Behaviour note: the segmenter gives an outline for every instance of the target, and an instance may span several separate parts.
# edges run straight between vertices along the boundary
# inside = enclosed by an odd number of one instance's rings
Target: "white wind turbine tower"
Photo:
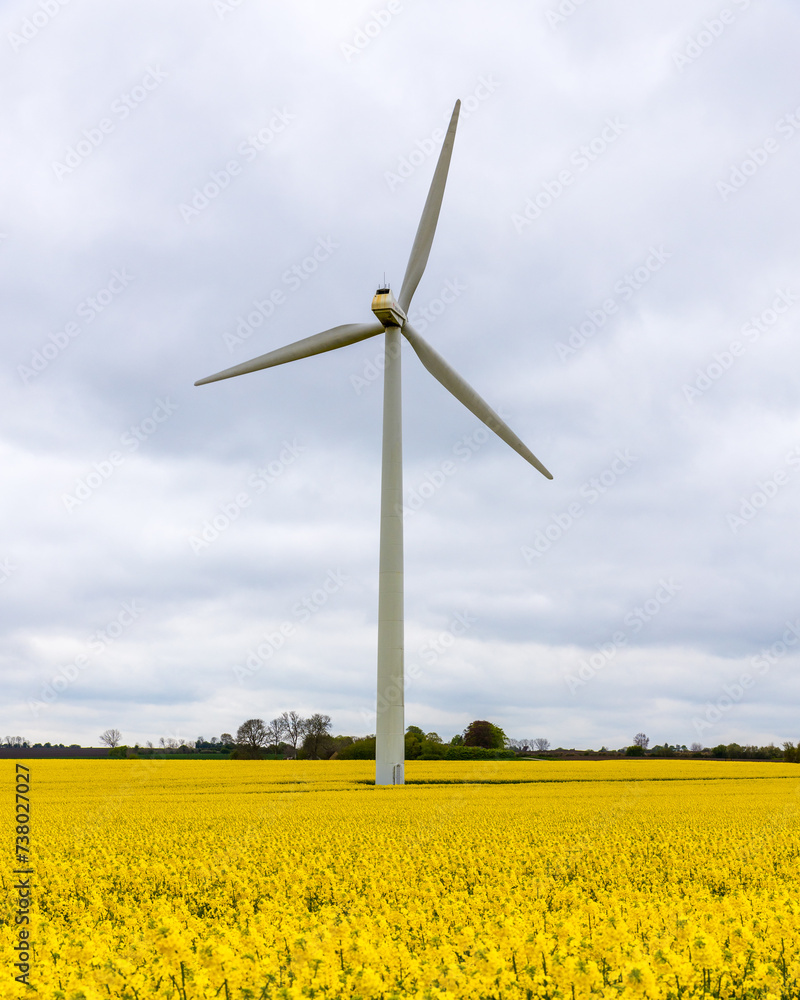
[[[548,479],[553,477],[519,438],[488,405],[411,326],[406,317],[414,293],[423,274],[434,237],[452,153],[460,105],[456,102],[410,255],[398,300],[388,287],[377,289],[371,307],[378,322],[339,325],[197,381],[196,386],[264,369],[340,348],[385,333],[385,351],[379,585],[376,748],[376,785],[404,784],[404,683],[402,462],[400,336],[405,337],[427,370],[469,410]]]

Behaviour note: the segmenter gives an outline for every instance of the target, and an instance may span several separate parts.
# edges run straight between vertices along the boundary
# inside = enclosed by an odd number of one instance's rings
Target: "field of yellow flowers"
[[[800,769],[799,765],[693,761],[409,763],[405,788],[375,788],[373,762],[83,761],[31,760],[30,767],[31,831],[31,985],[18,984],[13,812],[14,762],[3,762],[3,849],[0,999],[30,996],[63,1000],[253,998],[405,998],[526,1000],[530,998],[800,998]]]

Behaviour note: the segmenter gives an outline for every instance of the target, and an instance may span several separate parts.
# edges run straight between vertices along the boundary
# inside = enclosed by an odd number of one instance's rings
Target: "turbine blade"
[[[505,442],[547,478],[553,479],[552,475],[501,418],[477,393],[407,322],[402,329],[403,334],[409,342],[426,369],[468,409]]]
[[[426,266],[434,236],[442,202],[455,136],[461,101],[457,99],[440,154],[412,248],[398,301],[402,309],[406,313]]]
[[[251,360],[232,367],[202,379],[194,383],[197,386],[279,365],[346,346],[367,339],[384,331],[383,325],[377,322],[363,324],[344,324],[277,349]]]

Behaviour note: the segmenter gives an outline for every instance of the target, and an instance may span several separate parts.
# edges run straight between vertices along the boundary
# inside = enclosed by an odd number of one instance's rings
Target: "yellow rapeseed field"
[[[62,1000],[246,998],[398,998],[526,1000],[530,998],[799,998],[800,992],[800,769],[798,765],[692,761],[409,763],[405,788],[375,788],[372,762],[30,761],[32,948],[30,986],[16,982],[13,797],[14,763],[0,764],[10,795],[3,797],[2,999],[30,996]]]

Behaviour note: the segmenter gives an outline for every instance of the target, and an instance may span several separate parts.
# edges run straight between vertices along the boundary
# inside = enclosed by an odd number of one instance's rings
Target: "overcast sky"
[[[798,738],[800,475],[798,171],[800,164],[799,5],[789,0],[649,0],[499,0],[495,3],[211,0],[29,0],[2,4],[2,67],[2,349],[1,734],[92,746],[106,727],[119,727],[125,742],[218,735],[255,716],[268,720],[285,710],[329,713],[336,733],[374,733],[383,338],[202,388],[194,380],[340,323],[370,321],[370,299],[385,275],[398,293],[445,126],[457,97],[463,105],[436,241],[410,313],[416,327],[503,416],[556,478],[546,481],[446,393],[405,345],[403,357],[406,595],[406,721],[447,738],[482,717],[520,738],[542,736],[563,747],[624,747],[640,729],[655,743],[760,743]]]

